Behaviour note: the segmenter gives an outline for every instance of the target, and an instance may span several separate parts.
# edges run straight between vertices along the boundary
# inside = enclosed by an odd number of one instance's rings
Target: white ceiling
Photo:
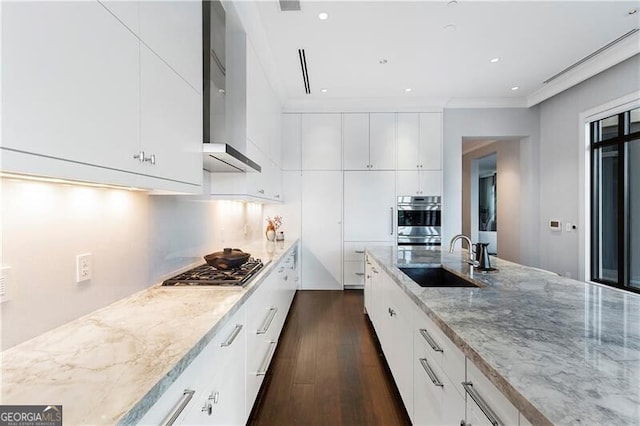
[[[261,1],[256,3],[277,76],[288,101],[388,98],[432,100],[442,106],[461,100],[499,99],[510,103],[522,101],[544,89],[543,81],[640,25],[640,12],[629,15],[629,10],[640,7],[640,1],[558,1],[548,2],[459,0],[454,7],[443,1],[301,1],[301,11],[281,12],[277,1]],[[298,48],[305,48],[311,89],[311,95],[305,95],[298,55]],[[328,12],[329,18],[323,22],[317,17],[320,12]],[[445,31],[446,25],[455,25],[456,31]],[[501,59],[496,63],[489,62],[494,56]],[[388,61],[384,66],[379,63],[382,58]],[[321,93],[320,88],[326,88],[328,93]],[[640,45],[632,47],[640,52]],[[510,90],[518,85],[519,91]]]

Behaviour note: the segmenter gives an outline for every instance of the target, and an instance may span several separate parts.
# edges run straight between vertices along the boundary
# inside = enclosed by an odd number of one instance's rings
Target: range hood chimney
[[[226,15],[225,10],[219,1],[210,1],[206,0],[202,2],[203,12],[203,153],[203,169],[210,172],[261,172],[261,167],[238,150],[227,143],[225,90],[226,86]]]

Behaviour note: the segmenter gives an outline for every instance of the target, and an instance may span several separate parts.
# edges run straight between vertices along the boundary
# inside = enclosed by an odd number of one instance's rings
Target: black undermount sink
[[[440,267],[411,267],[407,268],[399,268],[402,272],[408,276],[420,286],[423,287],[478,287],[478,286],[444,269]]]

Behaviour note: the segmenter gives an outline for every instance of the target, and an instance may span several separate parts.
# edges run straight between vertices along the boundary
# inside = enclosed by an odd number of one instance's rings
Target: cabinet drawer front
[[[465,417],[465,400],[463,394],[459,393],[459,387],[455,386],[438,365],[428,355],[423,357],[417,354],[414,358],[414,425],[432,425],[459,424]],[[431,369],[431,373],[441,385],[436,384],[426,369]]]
[[[364,285],[365,270],[364,265],[364,261],[345,261],[343,270],[344,272],[344,285]]]
[[[467,359],[467,383],[471,383],[471,391],[475,393],[474,397],[467,396],[467,410],[474,413],[474,417],[478,419],[476,423],[488,421],[491,424],[487,415],[481,407],[483,404],[498,417],[500,424],[507,425],[519,425],[519,413],[515,406],[502,394],[472,362]],[[480,401],[476,402],[477,398]]]
[[[362,242],[345,242],[344,245],[343,257],[344,261],[363,261],[365,254],[365,247],[366,243]]]
[[[465,357],[461,350],[451,341],[419,307],[415,306],[416,316],[414,335],[415,349],[425,355],[429,355],[455,385],[460,393],[464,393],[461,383],[465,380]]]

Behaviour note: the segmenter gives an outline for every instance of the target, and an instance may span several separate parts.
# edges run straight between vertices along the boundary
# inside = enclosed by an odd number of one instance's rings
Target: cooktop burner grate
[[[260,259],[256,259],[250,258],[247,262],[238,268],[227,270],[219,270],[207,264],[204,264],[190,270],[184,272],[164,281],[162,286],[228,286],[241,287],[248,283],[249,281],[264,265]]]

